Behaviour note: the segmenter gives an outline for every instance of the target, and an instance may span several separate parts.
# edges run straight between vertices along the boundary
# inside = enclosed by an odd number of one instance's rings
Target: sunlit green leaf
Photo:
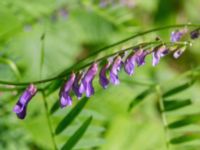
[[[192,114],[194,115],[190,115],[186,116],[183,118],[179,120],[169,124],[168,127],[168,128],[173,129],[183,127],[187,125],[195,123],[200,122],[200,114]]]
[[[59,100],[57,100],[57,102],[56,100],[50,110],[50,114],[52,114],[56,112],[60,107],[59,102]]]
[[[59,88],[60,88],[61,84],[62,84],[63,80],[56,80],[54,81],[49,85],[46,87],[46,95],[48,96]]]
[[[138,95],[133,99],[129,105],[128,111],[129,111],[138,104],[142,102],[152,91],[152,88],[148,89],[144,91]]]
[[[164,111],[171,111],[179,109],[187,106],[193,103],[192,102],[190,99],[185,99],[187,100],[164,100]]]
[[[184,135],[177,137],[171,139],[170,142],[172,144],[181,144],[187,142],[189,142],[195,140],[200,140],[200,133],[198,132],[193,133],[195,132],[191,133],[188,133]]]
[[[69,139],[64,145],[61,149],[62,150],[71,150],[81,138],[84,134],[89,126],[92,120],[92,117],[90,117],[84,122],[83,123],[80,127]]]
[[[12,60],[5,58],[0,58],[0,63],[3,63],[8,65],[13,72],[17,78],[18,79],[22,78],[21,77],[19,70],[17,66]]]
[[[77,117],[84,107],[88,100],[88,98],[84,97],[84,98],[80,100],[78,104],[68,113],[58,125],[56,129],[55,134],[59,134],[70,125],[71,122]]]
[[[164,99],[165,98],[173,95],[183,91],[192,86],[194,82],[190,82],[186,83],[182,85],[181,85],[169,90],[163,94]]]

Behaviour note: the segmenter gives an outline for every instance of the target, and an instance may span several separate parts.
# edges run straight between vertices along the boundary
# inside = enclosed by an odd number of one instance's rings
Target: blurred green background
[[[0,80],[22,82],[39,80],[55,76],[67,68],[85,58],[98,49],[123,39],[139,32],[153,28],[172,24],[195,23],[200,23],[199,11],[200,5],[200,1],[195,0],[96,0],[0,0]],[[150,83],[160,84],[163,90],[170,89],[189,80],[188,78],[183,77],[179,77],[187,71],[197,67],[200,63],[200,43],[197,39],[190,48],[186,51],[180,59],[176,60],[168,56],[162,60],[156,68],[151,66],[151,56],[147,58],[145,66],[137,68],[134,76],[130,77],[121,71],[120,76],[121,84],[118,86],[110,86],[105,91],[100,87],[96,78],[94,83],[96,94],[90,99],[84,109],[68,128],[60,134],[55,136],[56,143],[59,149],[69,139],[87,117],[91,115],[94,116],[92,122],[85,134],[78,142],[73,149],[92,150],[166,150],[166,135],[160,113],[158,107],[158,98],[156,93],[153,93],[148,96],[138,105],[128,112],[128,108],[131,101],[140,93],[148,88]],[[15,91],[7,92],[0,89],[0,150],[51,150],[53,147],[41,94],[38,94],[31,102],[28,109],[28,114],[25,120],[20,121],[12,111],[13,107],[18,99],[21,92]],[[192,98],[193,105],[184,108],[167,115],[168,121],[178,118],[180,114],[198,112],[200,104],[200,87],[198,81],[195,85],[176,96],[180,98]],[[105,52],[99,54],[97,57],[101,57],[105,55],[129,46],[138,44],[140,42],[154,41],[156,36],[160,36],[163,41],[169,41],[171,30],[167,30],[140,37],[117,46]],[[77,99],[73,96],[74,102],[73,106],[65,109],[60,109],[49,116],[54,130],[67,113],[76,105]],[[187,143],[187,145],[171,145],[169,149],[182,150],[198,150],[200,146],[199,140]],[[200,125],[191,125],[191,126],[173,131],[169,133],[171,137],[188,128],[192,131],[200,131]],[[49,110],[58,99],[58,90],[47,97]],[[43,43],[41,37],[45,35]],[[44,53],[40,53],[43,47]],[[41,57],[43,57],[41,66]]]

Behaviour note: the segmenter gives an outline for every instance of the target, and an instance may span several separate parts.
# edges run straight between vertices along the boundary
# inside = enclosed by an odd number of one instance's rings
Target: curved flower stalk
[[[69,79],[60,90],[60,103],[62,108],[68,105],[72,104],[71,94],[73,91],[79,100],[85,92],[86,97],[91,97],[95,92],[93,85],[93,81],[95,77],[98,72],[98,64],[109,58],[111,59],[100,69],[99,76],[99,83],[104,89],[107,88],[109,83],[116,85],[120,83],[118,74],[123,66],[125,71],[128,75],[133,75],[136,64],[138,67],[145,65],[145,59],[148,55],[152,54],[153,58],[152,59],[152,66],[156,66],[159,62],[161,58],[172,52],[174,58],[179,58],[185,50],[189,44],[189,42],[178,42],[186,33],[185,29],[183,30],[179,30],[173,33],[171,39],[172,42],[168,42],[161,44],[164,42],[159,41],[139,44],[139,45],[127,48],[101,58],[95,61],[75,69],[75,73],[67,72],[67,74],[71,73]],[[31,84],[26,90],[20,98],[15,107],[13,112],[16,112],[19,118],[23,119],[26,114],[26,108],[28,103],[31,99],[37,92],[37,88]],[[197,39],[199,36],[199,28],[190,32],[191,39]],[[64,78],[60,74],[59,76],[49,79],[39,81],[36,83],[41,83],[48,82],[54,80]],[[82,71],[89,66],[88,70],[86,72]],[[106,48],[114,47],[116,43],[108,47]],[[110,74],[109,79],[107,76],[108,71]],[[126,57],[125,52],[129,52]],[[121,45],[122,41],[117,43]],[[123,42],[127,41],[126,38]],[[174,49],[174,46],[178,48]],[[2,83],[7,83],[6,81]]]
[[[21,96],[15,106],[13,110],[16,114],[17,114],[18,118],[23,119],[26,117],[26,111],[28,104],[33,97],[37,92],[37,88],[32,84],[30,84]]]

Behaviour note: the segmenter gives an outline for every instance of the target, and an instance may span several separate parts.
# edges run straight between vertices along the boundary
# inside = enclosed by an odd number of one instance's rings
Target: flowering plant
[[[70,2],[61,4],[52,11],[50,4],[46,3],[49,8],[45,7],[38,12],[34,11],[32,18],[27,19],[28,9],[33,4],[19,4],[15,6],[14,2],[9,1],[8,3],[3,4],[5,8],[10,8],[11,14],[5,17],[3,22],[9,21],[0,33],[0,50],[0,72],[0,114],[1,118],[0,127],[0,149],[15,149],[16,145],[20,149],[60,149],[64,150],[77,149],[112,149],[116,150],[127,149],[181,149],[185,150],[198,148],[199,138],[199,122],[200,116],[198,100],[199,94],[199,81],[200,71],[198,59],[198,54],[200,34],[200,24],[187,23],[162,26],[155,28],[144,30],[145,26],[138,27],[131,19],[130,12],[137,12],[137,2],[126,0],[118,1],[114,0]],[[159,13],[154,19],[159,23],[166,15],[163,7],[161,19]],[[143,17],[137,15],[138,20]],[[3,15],[7,12],[2,9]],[[13,18],[18,18],[12,23]],[[7,26],[9,30],[5,31]]]

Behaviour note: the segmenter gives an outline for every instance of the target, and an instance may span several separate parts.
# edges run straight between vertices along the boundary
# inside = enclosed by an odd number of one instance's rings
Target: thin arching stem
[[[42,90],[41,94],[42,92],[43,100],[45,109],[46,119],[47,117],[47,122],[49,129],[52,141],[52,142],[54,149],[54,150],[58,150],[55,139],[55,137],[53,129],[50,118],[48,110],[48,106],[45,94]]]
[[[96,51],[88,57],[80,61],[80,62],[84,62],[85,60],[90,58],[98,54],[103,51],[107,50],[111,48],[126,42],[137,37],[145,35],[149,33],[151,33],[157,31],[174,28],[187,27],[200,27],[200,24],[181,24],[179,25],[171,25],[162,27],[149,30],[139,33],[136,34],[132,36],[117,42],[105,47],[100,49]],[[54,80],[63,78],[64,77],[71,72],[71,70],[75,68],[75,71],[78,71],[88,66],[93,63],[93,61],[77,68],[76,67],[77,65],[81,63],[76,64],[65,70],[63,72],[56,76],[49,78],[41,80],[36,81],[22,82],[24,83],[14,82],[4,81],[0,81],[0,84],[13,85],[18,86],[22,86],[27,85],[31,83],[35,84],[39,84],[49,82]],[[156,43],[154,42],[148,42],[150,43],[145,43],[139,44],[130,48],[126,49],[129,50],[132,48],[140,46],[138,45],[147,44],[145,45]],[[121,52],[120,51],[113,54],[108,55],[110,56],[103,57],[95,61],[99,61],[116,54],[117,53]]]
[[[170,149],[170,145],[169,141],[170,137],[168,127],[167,129],[168,121],[167,123],[167,118],[164,112],[165,108],[164,106],[162,94],[160,85],[157,85],[156,88],[157,93],[158,97],[159,107],[161,112],[161,116],[164,128],[165,136],[166,147],[167,149],[168,150]]]
[[[130,40],[138,37],[141,36],[154,32],[162,30],[175,28],[186,27],[200,27],[200,24],[181,24],[177,25],[170,25],[162,27],[152,29],[142,32],[136,34],[127,38],[112,44],[104,47],[96,51],[88,57],[84,59],[87,59],[93,56],[94,56],[99,53],[103,51],[116,46],[126,42]]]

